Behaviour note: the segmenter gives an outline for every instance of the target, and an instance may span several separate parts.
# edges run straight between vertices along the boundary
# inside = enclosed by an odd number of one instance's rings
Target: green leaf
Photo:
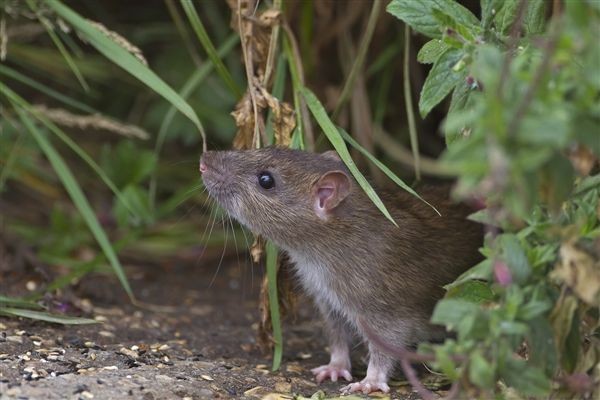
[[[549,378],[544,374],[543,370],[527,364],[525,361],[512,358],[508,358],[504,367],[500,373],[506,384],[513,387],[526,396],[536,396],[540,397],[545,396],[549,393],[551,387]]]
[[[199,17],[191,0],[182,0],[181,4],[196,34],[217,72],[237,99],[241,98],[243,94],[242,91],[235,82],[219,56],[215,47],[210,39],[206,30]]]
[[[421,91],[419,102],[419,107],[420,113],[423,118],[453,90],[460,81],[463,74],[453,71],[453,67],[459,60],[462,54],[461,50],[449,49],[441,55],[435,63],[428,75]]]
[[[94,171],[131,213],[135,215],[135,211],[130,205],[127,200],[113,182],[97,163],[76,143],[68,136],[56,125],[40,113],[32,109],[31,105],[7,87],[0,83],[1,93],[5,95],[10,101],[16,104],[20,107],[27,110],[43,124],[54,134],[61,140],[76,154],[87,163],[90,168]]]
[[[55,314],[51,314],[47,312],[15,308],[4,308],[0,307],[0,314],[12,316],[15,316],[32,319],[61,324],[68,325],[96,324],[100,322],[93,319],[89,319]]]
[[[40,132],[33,122],[27,115],[18,105],[13,103],[18,114],[24,125],[34,138],[50,162],[53,168],[60,179],[75,205],[106,256],[123,287],[131,299],[134,299],[133,293],[122,267],[109,240],[101,226],[94,212],[69,168],[59,154],[41,131]]]
[[[479,307],[477,304],[466,300],[458,299],[442,299],[437,304],[432,315],[431,320],[432,323],[445,325],[450,329],[458,325],[465,317],[477,314]]]
[[[546,12],[548,1],[544,0],[528,0],[527,4],[527,8],[526,15],[524,21],[524,25],[525,31],[527,35],[536,35],[541,34],[545,31],[546,19]]]
[[[511,271],[514,281],[518,283],[524,283],[531,273],[531,267],[524,251],[517,237],[512,234],[504,234],[500,237],[503,254],[503,258]]]
[[[419,51],[417,57],[417,62],[424,64],[431,64],[435,62],[449,47],[446,43],[439,39],[433,39],[424,44]]]
[[[447,293],[445,297],[449,298],[466,300],[475,303],[483,303],[491,301],[494,297],[494,293],[486,282],[475,280],[469,280],[461,284],[453,286]]]
[[[552,327],[545,316],[541,316],[528,322],[530,329],[527,341],[529,352],[529,360],[531,364],[544,370],[548,376],[553,376],[557,366],[558,359],[557,350],[554,339]]]
[[[494,376],[494,366],[489,362],[485,358],[480,351],[476,351],[470,355],[469,374],[469,380],[474,383],[478,386],[485,389],[492,387],[495,381]]]
[[[384,164],[371,154],[355,140],[342,128],[338,126],[338,131],[343,138],[352,146],[371,161],[395,183],[402,188],[429,206],[440,216],[442,216],[437,209],[431,204],[425,200],[413,189],[403,181],[395,174]]]
[[[304,87],[300,90],[304,97],[309,108],[325,134],[358,183],[378,209],[395,225],[397,225],[393,218],[374,189],[358,169],[353,161],[342,137],[327,114],[324,108],[315,95],[307,88]]]
[[[277,263],[278,249],[274,244],[268,241],[266,245],[266,262],[269,306],[273,332],[274,349],[272,369],[274,371],[278,370],[280,366],[282,358],[282,351],[283,343],[279,307],[277,285],[277,271],[278,267]]]
[[[84,103],[63,94],[39,82],[34,80],[27,76],[5,65],[0,64],[0,74],[4,75],[43,93],[48,96],[53,98],[71,107],[90,114],[98,113],[98,112]]]
[[[496,23],[496,27],[499,33],[506,35],[512,26],[517,16],[517,12],[519,7],[520,0],[506,0],[502,3],[502,7],[497,11],[495,18]]]
[[[76,29],[81,36],[107,58],[128,72],[133,76],[167,100],[195,124],[204,141],[206,141],[206,135],[201,122],[196,114],[190,106],[169,86],[149,68],[143,64],[135,57],[122,47],[114,42],[78,14],[57,0],[47,0],[45,4],[51,8],[54,12]]]
[[[482,24],[483,29],[487,31],[489,29],[492,22],[498,11],[502,6],[503,0],[481,0],[481,4]]]
[[[446,290],[450,290],[468,281],[473,280],[489,280],[492,275],[492,263],[490,259],[485,259],[478,264],[466,271],[462,274],[453,282],[445,286]]]
[[[36,303],[31,301],[15,298],[7,297],[0,294],[0,308],[8,306],[17,308],[42,309],[43,307]]]
[[[432,38],[441,38],[443,28],[433,15],[433,9],[438,9],[452,18],[459,23],[468,27],[473,27],[479,25],[477,18],[467,9],[453,0],[430,0],[426,1],[404,0],[392,0],[387,7],[387,12],[393,15],[407,24],[414,30]]]

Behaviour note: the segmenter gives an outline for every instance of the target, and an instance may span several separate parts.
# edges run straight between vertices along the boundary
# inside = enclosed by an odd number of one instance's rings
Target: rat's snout
[[[207,171],[207,167],[205,163],[204,163],[202,159],[200,159],[199,166],[199,170],[201,174]]]
[[[210,160],[213,153],[214,152],[207,151],[201,155],[199,163],[199,172],[202,174],[209,170],[208,169],[210,165]]]

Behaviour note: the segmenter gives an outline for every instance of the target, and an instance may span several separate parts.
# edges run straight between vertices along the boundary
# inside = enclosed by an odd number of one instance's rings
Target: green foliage
[[[473,215],[472,219],[485,223],[491,229],[482,252],[487,258],[449,285],[446,297],[437,304],[431,320],[457,333],[457,338],[436,346],[425,345],[421,350],[435,355],[434,367],[484,397],[496,394],[507,396],[512,389],[524,396],[546,398],[554,390],[565,396],[592,395],[590,390],[600,377],[598,348],[600,291],[600,269],[598,241],[600,237],[600,178],[593,164],[600,154],[600,88],[598,71],[600,26],[600,11],[593,2],[577,1],[565,2],[565,11],[546,22],[546,1],[481,1],[481,21],[452,0],[424,2],[393,0],[387,10],[416,30],[432,38],[419,52],[418,61],[434,64],[423,86],[419,106],[424,117],[449,94],[453,93],[444,127],[448,146],[444,160],[459,172],[456,196],[485,201],[487,208]],[[569,394],[568,375],[575,372],[585,374],[588,386]]]

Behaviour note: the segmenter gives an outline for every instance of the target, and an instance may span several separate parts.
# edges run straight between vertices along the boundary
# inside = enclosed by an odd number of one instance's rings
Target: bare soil
[[[68,311],[77,311],[81,315],[96,318],[100,324],[67,326],[32,320],[0,317],[0,399],[174,399],[251,398],[289,399],[296,395],[309,397],[322,390],[327,396],[338,397],[341,384],[329,382],[317,386],[309,370],[328,361],[326,346],[314,308],[308,301],[302,300],[296,318],[285,320],[283,364],[278,372],[270,372],[271,356],[260,351],[256,343],[258,314],[257,301],[261,278],[259,267],[241,266],[234,260],[224,263],[216,274],[218,261],[210,262],[128,268],[128,274],[137,297],[143,302],[170,307],[160,311],[134,306],[130,303],[116,279],[111,276],[96,274],[85,277],[72,292],[64,292]],[[0,294],[25,294],[32,274],[0,274]],[[389,398],[406,399],[418,398],[405,384],[395,384]],[[353,371],[356,378],[364,375],[363,349],[358,349]]]

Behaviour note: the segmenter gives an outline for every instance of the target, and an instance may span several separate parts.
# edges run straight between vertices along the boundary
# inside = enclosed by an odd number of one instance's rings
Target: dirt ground
[[[0,399],[175,399],[254,398],[289,399],[299,396],[318,398],[339,396],[341,384],[329,382],[317,386],[309,370],[328,361],[326,346],[317,317],[311,304],[303,300],[295,320],[287,319],[284,324],[284,353],[281,370],[270,372],[271,361],[269,355],[261,352],[256,345],[258,313],[257,301],[260,284],[260,268],[240,265],[235,259],[226,261],[215,275],[218,262],[182,263],[176,265],[128,268],[128,274],[137,297],[143,302],[170,307],[159,312],[131,305],[116,279],[105,275],[86,276],[74,289],[69,304],[101,323],[93,325],[66,326],[30,320],[0,317]],[[0,276],[0,293],[23,294],[30,276]],[[389,398],[406,400],[418,398],[404,382],[393,382]],[[364,375],[364,350],[357,349],[353,372],[356,379]],[[371,397],[385,397],[378,392]]]

